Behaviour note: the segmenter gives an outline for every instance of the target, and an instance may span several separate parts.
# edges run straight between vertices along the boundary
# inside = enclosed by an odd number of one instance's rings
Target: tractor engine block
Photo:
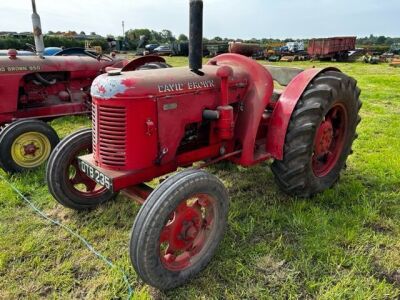
[[[22,85],[19,90],[19,99],[18,108],[27,108],[45,105],[54,105],[69,102],[84,102],[89,101],[90,97],[89,88],[92,80],[87,79],[69,79],[68,73],[64,72],[56,72],[52,73],[36,73],[27,75],[23,80],[21,84]]]

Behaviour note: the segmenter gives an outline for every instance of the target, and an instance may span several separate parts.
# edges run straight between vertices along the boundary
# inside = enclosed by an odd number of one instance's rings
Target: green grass
[[[362,91],[363,108],[361,113],[363,120],[359,127],[359,137],[340,181],[335,187],[312,199],[302,200],[291,198],[280,192],[274,182],[272,173],[266,164],[247,169],[235,166],[213,167],[208,170],[219,176],[229,189],[231,200],[228,229],[219,250],[207,269],[186,286],[164,294],[143,284],[137,277],[129,261],[128,248],[131,227],[138,209],[134,202],[121,196],[115,202],[109,203],[91,212],[79,213],[59,206],[47,192],[44,179],[44,168],[28,174],[7,177],[50,216],[58,219],[84,236],[101,252],[126,271],[135,290],[135,299],[161,298],[184,299],[295,299],[299,298],[338,299],[392,299],[400,297],[400,78],[400,70],[385,65],[346,64],[333,64],[357,79]],[[35,214],[11,190],[4,182],[0,182],[0,299],[28,298],[33,299],[50,298],[101,299],[122,298],[127,295],[126,286],[116,270],[112,270],[94,256],[77,240],[58,227],[49,224]],[[81,127],[89,126],[89,121],[83,117],[73,117],[52,121],[61,137]],[[331,65],[314,62],[278,63],[287,66],[309,67]],[[186,58],[168,58],[169,62],[175,66],[187,64]]]

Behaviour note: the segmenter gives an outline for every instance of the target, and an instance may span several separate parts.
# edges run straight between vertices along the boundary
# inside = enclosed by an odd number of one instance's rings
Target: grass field
[[[231,200],[228,229],[219,250],[207,269],[188,285],[166,293],[162,293],[143,284],[137,277],[129,261],[128,250],[130,230],[139,207],[128,199],[121,196],[115,201],[90,212],[78,213],[58,205],[47,192],[44,179],[44,168],[31,173],[8,178],[50,216],[71,227],[90,241],[98,251],[110,258],[117,266],[125,270],[135,291],[134,299],[313,299],[398,299],[400,295],[400,70],[385,65],[347,64],[336,64],[345,72],[357,79],[362,91],[363,107],[361,113],[363,120],[359,127],[359,137],[340,181],[335,187],[312,199],[302,200],[289,197],[279,191],[267,164],[248,169],[233,166],[213,167],[208,170],[219,176],[229,189]],[[118,299],[127,297],[127,288],[116,269],[111,269],[93,255],[76,239],[60,228],[49,224],[32,212],[30,208],[16,196],[4,181],[0,181],[0,299],[54,299]],[[84,117],[73,117],[52,121],[61,137],[91,123]],[[328,65],[315,62],[280,63],[287,66],[316,67]],[[169,58],[173,66],[186,65],[186,58]]]

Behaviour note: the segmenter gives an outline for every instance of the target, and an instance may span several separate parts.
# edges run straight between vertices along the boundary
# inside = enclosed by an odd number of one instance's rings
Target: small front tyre
[[[214,176],[203,171],[189,170],[178,174],[169,178],[153,191],[140,210],[135,220],[133,227],[130,245],[130,255],[132,263],[136,271],[143,281],[161,290],[172,289],[185,283],[205,268],[215,252],[223,236],[227,222],[228,204],[228,194],[223,184]]]
[[[72,134],[63,139],[55,149],[49,159],[46,172],[46,178],[49,191],[56,200],[64,206],[78,211],[96,208],[97,206],[114,198],[115,194],[106,188],[99,185],[79,170],[77,157],[83,155],[88,154],[92,152],[92,134],[91,129],[83,129]]]

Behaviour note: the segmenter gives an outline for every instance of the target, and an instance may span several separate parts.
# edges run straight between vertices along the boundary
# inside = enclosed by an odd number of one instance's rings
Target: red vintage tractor
[[[62,116],[82,114],[89,114],[91,110],[90,86],[95,78],[106,71],[106,68],[121,68],[125,66],[125,70],[131,70],[156,67],[166,67],[165,60],[158,57],[149,57],[130,62],[105,55],[96,56],[93,52],[78,48],[66,49],[55,56],[45,56],[41,54],[44,49],[39,17],[36,12],[34,1],[32,1],[34,14],[32,15],[37,55],[33,56],[18,56],[16,50],[8,50],[8,56],[0,57],[0,167],[9,172],[19,172],[37,167],[47,160],[52,150],[59,141],[57,134],[45,121]]]
[[[272,159],[272,171],[280,188],[292,196],[309,197],[328,189],[336,182],[349,154],[360,118],[358,114],[361,104],[356,81],[334,68],[303,70],[263,66],[251,59],[235,54],[223,54],[212,59],[202,67],[202,17],[203,1],[190,0],[190,67],[129,72],[116,70],[100,76],[92,84],[91,93],[93,100],[93,130],[81,130],[64,139],[56,148],[49,160],[46,175],[50,193],[64,206],[78,210],[90,209],[114,198],[121,191],[143,204],[134,222],[130,245],[130,257],[135,270],[145,282],[160,289],[170,289],[183,284],[203,269],[211,259],[223,235],[227,223],[228,205],[228,192],[219,179],[201,169],[210,164],[225,160],[247,167]],[[191,167],[170,176],[154,190],[144,183],[175,171],[182,167]],[[282,90],[274,90],[274,81],[286,87]],[[195,167],[194,162],[204,161]]]

